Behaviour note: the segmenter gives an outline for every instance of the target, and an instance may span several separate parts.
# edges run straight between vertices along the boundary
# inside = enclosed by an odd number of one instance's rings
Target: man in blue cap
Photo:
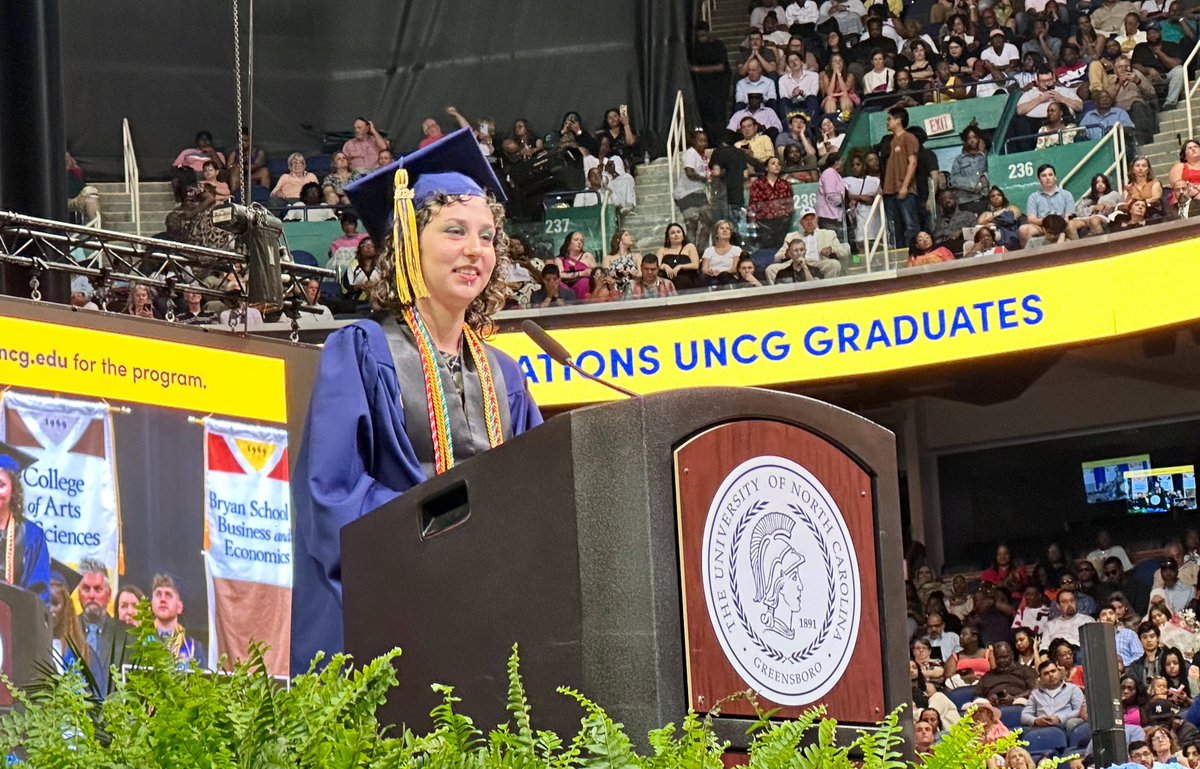
[[[387,503],[415,485],[542,422],[517,363],[483,343],[480,337],[492,328],[492,314],[503,306],[507,243],[503,230],[503,191],[470,130],[461,129],[347,186],[346,192],[379,248],[380,280],[370,296],[377,316],[339,330],[326,340],[293,478],[296,528],[292,621],[291,673],[305,672],[318,651],[333,654],[342,651],[340,528]]]

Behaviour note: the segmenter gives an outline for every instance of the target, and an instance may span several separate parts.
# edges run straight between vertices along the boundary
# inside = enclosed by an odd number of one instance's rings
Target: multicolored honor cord
[[[454,465],[453,439],[451,433],[448,401],[438,369],[437,354],[432,338],[419,313],[411,306],[405,306],[402,310],[402,316],[414,334],[421,364],[427,396],[427,403],[434,453],[435,473],[441,474]],[[493,377],[483,343],[475,332],[469,327],[464,326],[464,339],[480,379],[489,447],[495,447],[503,442],[500,410]]]
[[[5,567],[4,580],[9,584],[15,584],[15,548],[16,534],[15,532],[16,514],[10,511],[9,521],[6,526],[5,559]]]

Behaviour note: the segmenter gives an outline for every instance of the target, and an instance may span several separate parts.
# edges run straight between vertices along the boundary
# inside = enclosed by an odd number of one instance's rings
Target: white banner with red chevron
[[[0,396],[0,439],[36,458],[36,462],[24,470],[21,477],[25,498],[25,515],[44,529],[50,556],[74,569],[86,558],[99,560],[107,566],[111,583],[116,584],[121,550],[120,521],[112,424],[108,405],[102,401],[69,399],[9,391]]]

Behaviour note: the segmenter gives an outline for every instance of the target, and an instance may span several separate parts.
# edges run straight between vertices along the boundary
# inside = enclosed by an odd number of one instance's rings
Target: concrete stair
[[[175,208],[175,202],[169,182],[142,182],[139,186],[139,198],[141,209],[141,232],[136,231],[132,218],[132,205],[125,183],[119,182],[94,184],[100,192],[101,220],[104,228],[121,232],[149,236],[163,231],[165,218],[168,213]]]
[[[730,66],[736,81],[736,69],[739,58],[739,47],[747,35],[750,15],[749,4],[741,0],[714,0],[711,22],[712,35],[722,40],[727,49]]]
[[[1190,138],[1187,128],[1185,105],[1181,99],[1179,104],[1171,110],[1159,112],[1160,129],[1151,143],[1137,148],[1136,154],[1147,157],[1156,176],[1167,186],[1167,176],[1171,168],[1178,160],[1178,154],[1183,142]],[[1193,123],[1200,132],[1200,96],[1192,96]]]
[[[637,205],[632,212],[619,220],[619,227],[630,230],[637,242],[637,249],[643,253],[654,253],[662,244],[666,225],[673,221],[672,197],[669,183],[668,162],[666,158],[661,158],[651,163],[638,166],[636,182]]]

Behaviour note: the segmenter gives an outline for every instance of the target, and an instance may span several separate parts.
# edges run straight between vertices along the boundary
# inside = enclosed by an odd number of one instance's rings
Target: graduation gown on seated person
[[[326,651],[326,659],[343,650],[340,537],[341,527],[389,502],[433,475],[433,452],[422,372],[411,330],[392,317],[382,317],[349,325],[328,336],[321,358],[292,482],[295,522],[291,649],[291,675],[306,672],[317,650]],[[456,464],[488,448],[480,384],[465,345],[462,360],[463,388],[467,401],[465,414],[446,361],[438,355],[439,369],[449,403]],[[501,409],[503,432],[506,440],[542,423],[540,412],[527,391],[522,371],[510,357],[487,347]]]

